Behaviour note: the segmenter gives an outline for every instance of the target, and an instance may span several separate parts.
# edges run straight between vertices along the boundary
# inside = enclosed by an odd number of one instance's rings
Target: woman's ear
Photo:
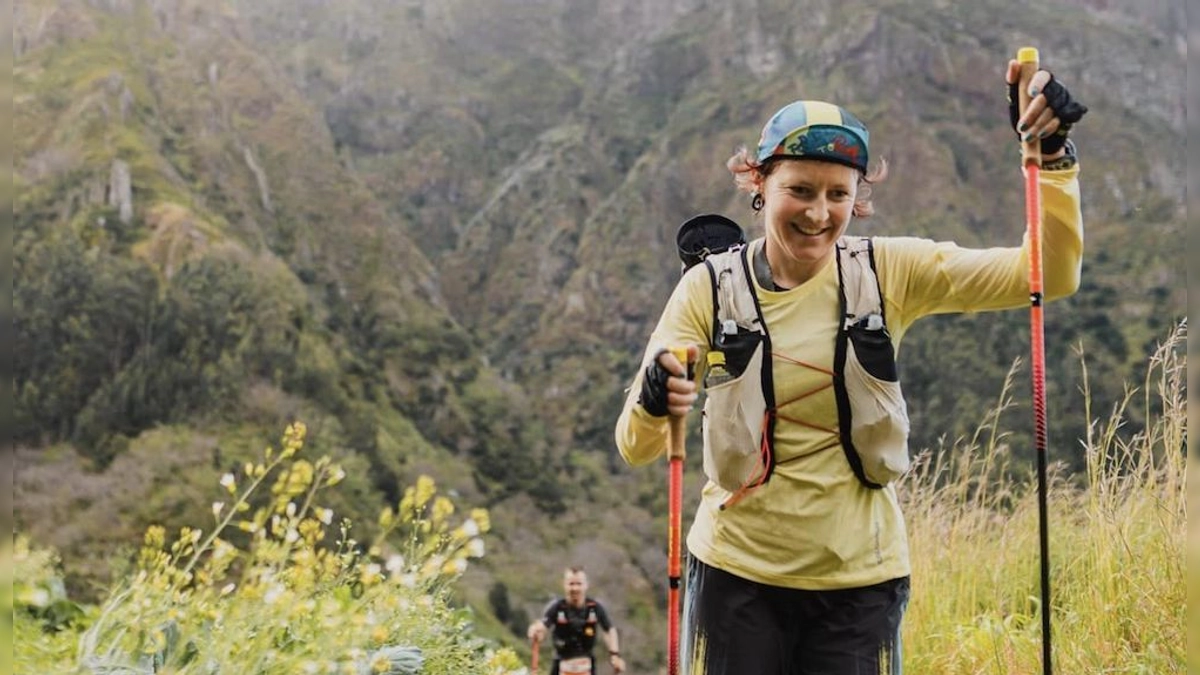
[[[871,198],[872,192],[872,184],[863,176],[858,182],[856,188],[855,202],[852,211],[853,216],[863,218],[870,216],[875,212]]]
[[[765,186],[766,178],[765,174],[760,170],[755,170],[752,174],[752,179],[751,179],[754,190],[752,191],[759,193],[763,192]]]

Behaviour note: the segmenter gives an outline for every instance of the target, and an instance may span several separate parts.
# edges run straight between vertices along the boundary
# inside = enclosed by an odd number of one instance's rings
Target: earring
[[[751,204],[751,208],[756,212],[761,211],[764,205],[764,200],[761,193],[754,193],[752,197]]]

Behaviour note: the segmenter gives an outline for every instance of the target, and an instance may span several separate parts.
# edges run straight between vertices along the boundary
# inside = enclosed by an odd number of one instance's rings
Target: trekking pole
[[[1037,462],[1042,632],[1042,658],[1044,675],[1052,675],[1050,570],[1049,561],[1047,461],[1047,421],[1045,391],[1045,372],[1041,222],[1042,214],[1039,180],[1041,163],[1040,139],[1034,138],[1022,143],[1022,163],[1025,180],[1025,197],[1027,228],[1029,247],[1029,279],[1031,306],[1031,358],[1033,405]],[[1039,56],[1037,48],[1025,47],[1018,51],[1017,61],[1021,65],[1018,83],[1020,109],[1023,114],[1032,99],[1029,93],[1029,82],[1039,69]]]
[[[532,639],[530,670],[531,675],[537,675],[538,670],[538,666],[540,643],[540,639],[536,637]]]
[[[682,470],[685,457],[685,431],[686,417],[673,415],[670,418],[668,454],[669,485],[668,508],[669,513],[668,534],[668,675],[676,675],[680,672],[679,655],[680,627],[679,593],[681,577]],[[674,347],[669,350],[685,366],[689,380],[692,376],[687,347]]]

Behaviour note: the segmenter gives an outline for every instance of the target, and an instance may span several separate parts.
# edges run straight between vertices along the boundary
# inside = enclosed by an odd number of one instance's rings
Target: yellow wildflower
[[[306,427],[303,422],[297,421],[287,427],[284,434],[282,456],[286,458],[290,457],[300,450],[303,445],[306,432]]]
[[[417,481],[413,507],[416,509],[422,509],[434,495],[436,491],[436,485],[434,479],[427,475],[421,475]]]
[[[434,501],[432,509],[431,519],[433,523],[439,525],[445,521],[454,512],[455,508],[451,500],[443,496],[438,496]]]
[[[471,511],[471,518],[478,526],[481,532],[488,532],[490,529],[490,519],[489,512],[484,508],[476,508]]]
[[[146,529],[144,540],[145,546],[156,549],[162,548],[165,542],[165,528],[159,525],[153,525]]]
[[[311,519],[304,519],[299,526],[299,532],[310,545],[315,545],[316,542],[323,537],[324,532],[319,521]]]
[[[281,500],[287,500],[292,497],[300,495],[306,492],[313,479],[313,469],[312,464],[304,460],[298,460],[292,464],[289,470],[280,475],[272,489],[273,493],[280,496]]]
[[[412,519],[413,515],[416,510],[415,501],[415,488],[410,486],[405,489],[404,494],[398,506],[398,510],[401,516],[402,521],[406,522]]]

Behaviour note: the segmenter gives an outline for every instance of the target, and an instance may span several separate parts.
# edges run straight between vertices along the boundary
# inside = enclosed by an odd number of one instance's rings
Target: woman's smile
[[[792,224],[792,229],[804,236],[817,237],[829,231],[830,227],[823,227],[808,225]]]

